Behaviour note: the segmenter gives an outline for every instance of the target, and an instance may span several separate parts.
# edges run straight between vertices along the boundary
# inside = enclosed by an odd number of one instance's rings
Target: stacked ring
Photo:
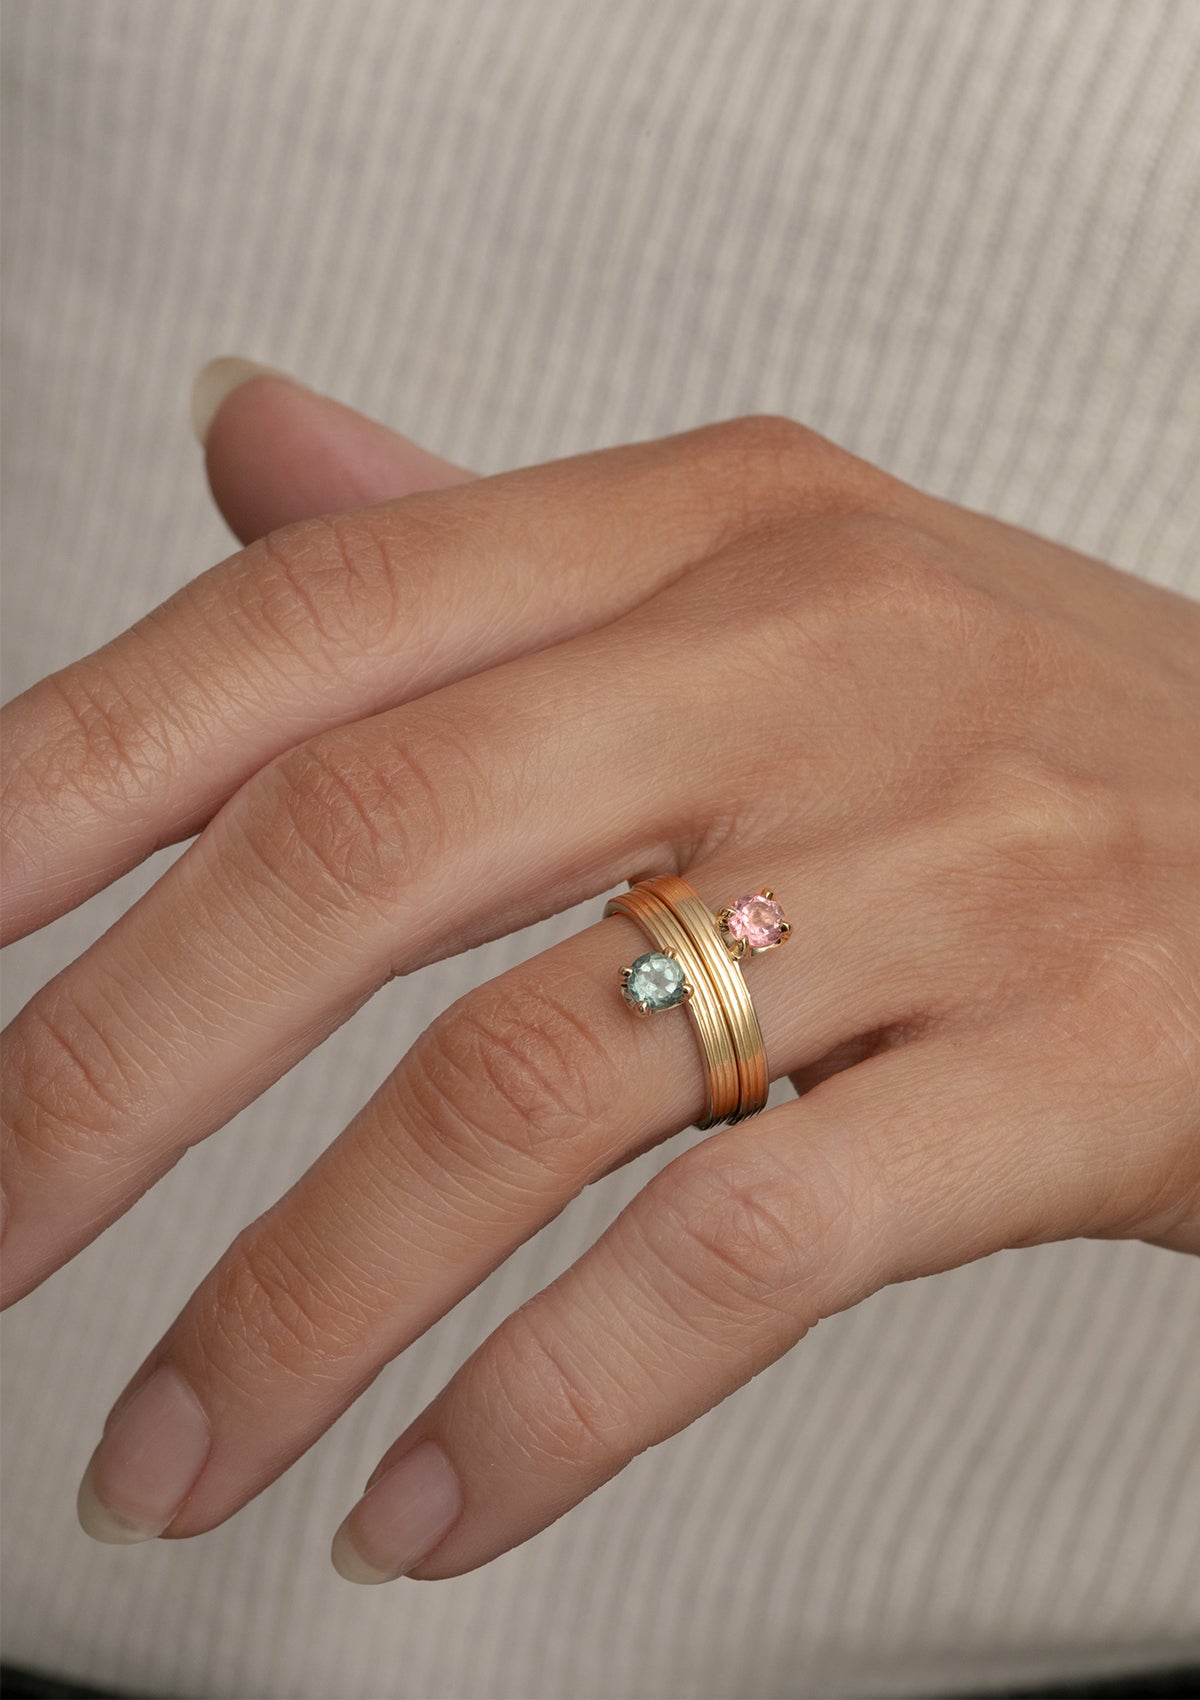
[[[628,1005],[642,1015],[684,1003],[692,1020],[706,1069],[707,1097],[706,1113],[697,1125],[706,1128],[736,1118],[740,1100],[740,1073],[729,1027],[717,993],[693,947],[690,934],[671,908],[652,890],[652,882],[641,882],[606,904],[604,914],[623,913],[635,920],[657,948],[621,970],[622,990]]]
[[[604,915],[622,913],[637,922],[656,947],[619,972],[625,1003],[642,1015],[686,1004],[707,1072],[706,1116],[696,1124],[704,1129],[723,1121],[736,1122],[760,1111],[767,1102],[770,1079],[760,1025],[739,963],[744,953],[757,954],[784,942],[791,929],[769,887],[741,898],[714,915],[687,881],[673,874],[631,883],[631,889],[607,900]]]

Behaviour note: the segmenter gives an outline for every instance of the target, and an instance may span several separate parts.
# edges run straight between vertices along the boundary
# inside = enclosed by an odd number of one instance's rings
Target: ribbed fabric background
[[[483,472],[757,409],[796,415],[915,482],[1181,587],[1200,582],[1200,6],[1191,0],[147,0],[7,0],[3,7],[6,695],[103,640],[231,546],[207,499],[185,408],[193,368],[229,349],[285,366]],[[801,1347],[541,1536],[479,1572],[449,1582],[355,1591],[328,1568],[328,1537],[382,1449],[491,1327],[577,1255],[680,1141],[597,1184],[408,1352],[300,1464],[225,1527],[195,1541],[102,1550],[75,1527],[74,1487],[111,1398],[227,1241],[308,1164],[437,1010],[466,988],[597,916],[598,902],[394,985],[227,1131],[195,1151],[122,1221],[7,1319],[3,1394],[5,1656],[152,1694],[409,1700],[836,1696],[933,1691],[1200,1658],[1200,1265],[1141,1245],[1072,1244],[1012,1254],[881,1295],[821,1327]],[[11,1010],[111,920],[163,865],[162,859],[10,952],[5,989]]]

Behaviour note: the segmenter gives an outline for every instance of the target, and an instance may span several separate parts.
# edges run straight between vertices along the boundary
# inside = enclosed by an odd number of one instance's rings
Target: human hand
[[[1200,613],[1194,605],[1031,535],[916,492],[783,418],[753,417],[477,481],[286,382],[261,378],[224,401],[209,436],[209,468],[222,506],[248,544],[104,649],[36,686],[5,710],[4,875],[8,937],[40,926],[168,841],[200,836],[125,917],[32,1000],[6,1031],[4,1299],[26,1293],[359,1006],[384,981],[650,872],[682,871],[713,908],[760,883],[774,885],[792,918],[793,941],[747,969],[774,1077],[790,1075],[802,1096],[707,1138],[665,1165],[576,1264],[499,1326],[390,1450],[337,1541],[339,1566],[360,1579],[455,1576],[527,1538],[794,1345],[811,1325],[883,1286],[1009,1247],[1077,1235],[1129,1236],[1200,1251]],[[613,916],[468,994],[437,1019],[324,1156],[222,1256],[118,1401],[80,1497],[85,1524],[104,1539],[194,1535],[217,1525],[284,1470],[397,1354],[588,1183],[700,1117],[704,1080],[683,1014],[635,1020],[618,994],[617,968],[648,947],[634,923]]]

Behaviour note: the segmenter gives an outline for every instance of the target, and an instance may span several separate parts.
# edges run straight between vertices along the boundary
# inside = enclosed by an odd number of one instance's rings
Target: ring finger
[[[342,1136],[276,1205],[238,1237],[132,1380],[96,1454],[80,1502],[87,1527],[105,1539],[195,1534],[222,1521],[296,1458],[394,1357],[592,1180],[701,1116],[705,1079],[684,1012],[634,1021],[619,995],[616,969],[646,948],[645,935],[628,919],[615,915],[467,995],[435,1021]],[[871,941],[848,918],[877,909],[890,882],[876,848],[871,855],[812,858],[771,877],[805,896],[796,924],[805,944],[756,959],[748,972],[774,1076],[802,1067],[856,1035],[910,1019],[917,990],[906,940],[921,937],[930,958],[930,933],[895,913],[887,941]],[[735,891],[748,850],[740,847],[737,873],[712,863],[690,877],[715,910]]]

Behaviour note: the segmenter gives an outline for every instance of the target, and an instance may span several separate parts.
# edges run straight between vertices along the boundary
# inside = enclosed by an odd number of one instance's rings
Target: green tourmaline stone
[[[634,962],[624,989],[629,1002],[644,1002],[655,1010],[665,1009],[680,1003],[684,996],[684,972],[679,963],[669,956],[658,952],[649,952],[637,958]]]

